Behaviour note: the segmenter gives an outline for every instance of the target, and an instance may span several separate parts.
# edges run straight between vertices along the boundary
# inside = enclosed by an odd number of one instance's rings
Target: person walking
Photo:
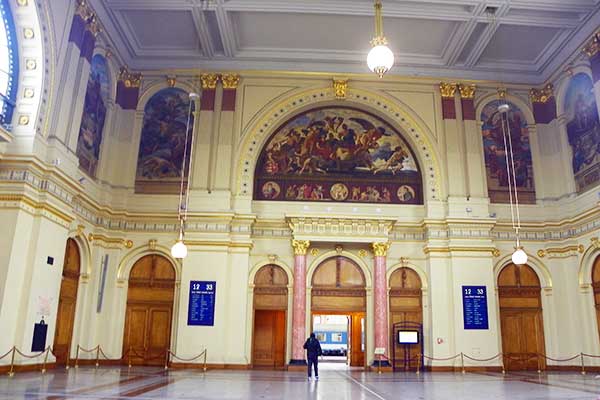
[[[315,379],[317,380],[319,379],[318,370],[318,357],[322,355],[322,351],[320,343],[316,337],[314,333],[311,333],[309,338],[306,341],[303,347],[307,350],[308,372],[308,379],[311,379],[311,371],[314,365]]]

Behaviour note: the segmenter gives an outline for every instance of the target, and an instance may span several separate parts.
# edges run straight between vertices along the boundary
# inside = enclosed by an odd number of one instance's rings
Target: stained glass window
[[[15,106],[17,85],[18,67],[17,46],[14,22],[12,16],[8,0],[0,0],[0,14],[1,18],[0,23],[0,125],[9,130]]]

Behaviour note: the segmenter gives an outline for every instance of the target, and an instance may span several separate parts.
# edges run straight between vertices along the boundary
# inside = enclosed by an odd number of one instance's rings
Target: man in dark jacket
[[[311,333],[310,337],[306,341],[303,347],[307,350],[308,372],[308,378],[310,381],[312,367],[314,364],[315,378],[317,380],[319,379],[318,370],[318,357],[322,355],[322,350],[319,342],[316,338],[315,334]]]

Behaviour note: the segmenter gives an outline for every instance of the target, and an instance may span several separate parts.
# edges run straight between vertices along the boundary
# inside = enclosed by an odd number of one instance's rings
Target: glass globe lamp
[[[183,259],[187,257],[188,252],[187,247],[184,243],[182,238],[181,238],[177,240],[177,242],[172,246],[171,250],[171,254],[174,258],[179,259]]]
[[[522,265],[526,264],[528,260],[528,256],[522,248],[523,247],[517,247],[515,251],[512,256],[512,262],[516,265]]]
[[[368,54],[367,59],[367,64],[370,70],[375,73],[381,78],[386,72],[390,70],[394,63],[394,55],[387,45],[383,44],[374,45]]]

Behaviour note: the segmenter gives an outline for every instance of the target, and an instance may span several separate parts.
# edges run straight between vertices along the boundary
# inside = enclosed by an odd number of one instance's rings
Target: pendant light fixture
[[[512,226],[515,231],[516,244],[514,253],[512,255],[512,262],[516,265],[523,265],[527,263],[528,257],[520,242],[520,233],[521,225],[519,208],[518,193],[516,182],[516,177],[514,157],[509,116],[510,106],[506,103],[502,103],[497,108],[501,118],[505,153],[505,158],[507,173],[510,206],[511,214]]]
[[[184,154],[181,169],[181,175],[179,201],[178,211],[179,229],[179,234],[178,239],[171,249],[171,255],[177,259],[182,259],[186,258],[188,253],[187,248],[184,242],[184,230],[187,217],[189,200],[189,177],[192,169],[194,137],[193,126],[190,133],[190,126],[194,103],[200,96],[196,93],[189,93],[189,107],[186,128]],[[188,142],[190,143],[189,148],[189,162],[187,168],[187,183],[186,180],[186,162],[188,158]]]
[[[372,48],[369,52],[367,58],[367,64],[370,70],[376,73],[381,79],[385,73],[390,70],[394,63],[394,55],[387,45],[388,42],[383,33],[382,5],[381,0],[375,0],[374,6],[375,10],[375,36],[371,41]]]

